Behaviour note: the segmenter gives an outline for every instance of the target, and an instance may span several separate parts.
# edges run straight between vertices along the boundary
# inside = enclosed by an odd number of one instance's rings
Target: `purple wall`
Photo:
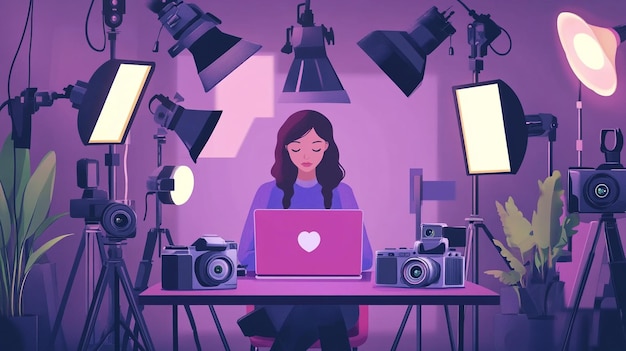
[[[254,191],[259,184],[269,179],[275,132],[290,113],[302,108],[315,108],[332,118],[349,183],[365,213],[373,249],[406,245],[413,241],[413,216],[408,213],[408,168],[424,168],[426,180],[457,180],[457,201],[426,204],[423,220],[461,226],[471,211],[471,178],[466,176],[451,91],[453,85],[470,83],[473,78],[468,66],[469,47],[466,43],[466,26],[472,20],[455,1],[316,1],[311,2],[317,23],[335,29],[336,45],[327,47],[328,56],[354,103],[347,105],[274,105],[274,118],[256,119],[236,158],[202,159],[194,165],[172,132],[164,149],[164,164],[188,164],[196,175],[196,190],[188,203],[178,208],[164,207],[163,224],[172,230],[176,242],[185,245],[204,233],[215,233],[237,241]],[[506,3],[489,0],[467,3],[479,13],[487,13],[512,36],[513,48],[508,56],[500,57],[489,51],[479,80],[504,79],[516,92],[527,114],[550,113],[560,118],[554,152],[554,167],[566,176],[568,167],[576,165],[576,101],[578,84],[566,62],[556,34],[556,17],[560,11],[577,12],[591,23],[606,27],[622,24],[626,13],[616,1],[521,1]],[[157,55],[151,52],[160,24],[141,1],[129,1],[117,44],[117,58],[155,61],[157,67],[132,130],[129,151],[129,197],[137,202],[138,236],[127,243],[124,256],[133,280],[145,242],[145,234],[154,224],[153,200],[149,202],[147,219],[143,223],[145,180],[156,166],[155,125],[147,109],[147,99],[158,92],[171,96],[183,88],[177,79],[176,62],[165,52],[174,42],[164,30],[161,37],[161,50]],[[35,2],[31,84],[43,91],[58,91],[77,80],[87,81],[95,69],[109,58],[108,48],[100,54],[89,49],[83,32],[88,3],[64,0],[52,2]],[[457,54],[448,57],[447,40],[428,57],[426,81],[407,99],[355,44],[372,29],[408,30],[419,16],[433,4],[441,10],[451,6],[456,13],[450,20],[458,31],[451,41]],[[105,146],[83,146],[76,130],[76,112],[67,101],[57,101],[53,107],[42,108],[33,118],[32,160],[39,160],[48,150],[56,150],[58,163],[53,213],[68,211],[68,201],[82,195],[75,183],[75,161],[85,157],[101,160],[101,188],[106,189]],[[296,2],[240,0],[196,3],[222,20],[221,30],[264,46],[258,54],[276,55],[276,92],[280,90],[293,56],[281,54],[286,26],[295,25]],[[546,176],[546,139],[529,139],[525,161],[517,175],[481,176],[480,181],[480,213],[496,237],[503,238],[494,204],[511,196],[527,216],[536,206],[536,181]],[[624,127],[623,115],[626,92],[621,81],[613,97],[600,97],[583,87],[584,117],[584,166],[594,167],[603,161],[599,148],[600,129]],[[27,1],[5,3],[2,12],[11,16],[1,23],[2,43],[0,82],[6,82],[27,10]],[[49,260],[57,263],[60,291],[66,281],[84,225],[78,219],[63,218],[43,236],[74,232],[75,236],[52,249]],[[370,337],[363,350],[386,349],[393,341],[395,329],[400,323],[404,307],[370,307]],[[63,323],[70,348],[77,343],[86,313],[83,273],[79,273]],[[170,345],[169,307],[147,307],[145,314],[156,345]],[[437,320],[424,333],[425,342],[435,350],[448,350],[442,308],[425,307],[428,321]],[[243,349],[247,343],[234,321],[245,312],[243,307],[216,307],[233,350]],[[27,87],[27,47],[25,43],[14,68],[11,84],[11,97]],[[203,341],[207,345],[220,342],[206,307],[194,307]],[[485,308],[481,316],[481,349],[491,350],[492,317],[497,308]],[[504,268],[494,249],[482,237],[480,269]],[[96,1],[89,24],[90,39],[98,48],[103,42],[99,15],[101,3]],[[401,351],[414,346],[413,317],[400,344]],[[622,48],[616,55],[618,80],[624,76],[626,54]],[[180,335],[191,348],[190,329],[182,316]],[[0,123],[3,138],[11,129],[8,114],[4,111]],[[496,291],[502,285],[487,277],[481,277],[482,284]],[[150,283],[160,280],[160,264],[156,259]],[[508,45],[504,34],[493,46],[503,52]],[[118,170],[118,197],[123,196],[123,173]],[[205,95],[213,103],[213,91]]]

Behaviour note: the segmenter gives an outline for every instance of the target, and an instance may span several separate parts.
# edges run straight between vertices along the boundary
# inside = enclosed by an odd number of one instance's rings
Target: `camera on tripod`
[[[601,150],[605,156],[605,163],[596,168],[587,168],[579,167],[569,168],[568,172],[569,184],[568,210],[571,214],[575,212],[582,213],[621,213],[626,212],[626,171],[620,162],[620,153],[623,147],[623,136],[621,130],[619,129],[603,129],[601,132]],[[614,148],[610,149],[606,146],[606,137],[611,132],[615,134],[615,144]]]
[[[466,227],[449,227],[441,222],[432,224],[422,224],[420,240],[416,241],[413,248],[405,248],[377,250],[375,266],[376,274],[376,285],[418,288],[441,288],[464,287],[465,277],[465,258],[461,253],[450,247],[465,247]]]
[[[136,215],[133,209],[123,203],[108,199],[107,192],[103,190],[98,189],[99,181],[99,176],[98,161],[93,159],[80,159],[77,163],[77,185],[83,189],[83,194],[81,199],[70,199],[70,216],[73,218],[83,218],[87,224],[100,224],[109,239],[117,241],[121,241],[136,236]]]

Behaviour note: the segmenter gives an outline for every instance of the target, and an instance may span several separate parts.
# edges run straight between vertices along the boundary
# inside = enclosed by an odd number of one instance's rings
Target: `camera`
[[[212,289],[234,289],[237,285],[237,243],[233,241],[227,241],[216,235],[204,235],[198,239],[190,246],[166,246],[162,253],[162,289],[167,290],[189,290]]]
[[[128,238],[132,238],[136,236],[136,215],[133,209],[123,203],[108,199],[106,191],[97,189],[99,179],[98,174],[98,161],[91,159],[82,159],[77,162],[77,182],[79,187],[83,188],[83,194],[81,199],[70,199],[70,217],[75,218],[83,218],[85,223],[100,224],[106,233],[108,238],[116,241],[120,241]]]
[[[462,239],[453,238],[455,245],[465,246],[465,227],[449,227],[441,222],[434,224],[422,224],[420,240],[416,241],[413,248],[387,248],[383,250],[377,250],[375,266],[376,274],[376,285],[399,287],[422,288],[443,288],[464,287],[465,277],[465,258],[461,253],[450,247],[450,240],[444,235],[457,236],[450,233],[458,234],[462,231]]]
[[[626,171],[620,162],[620,153],[623,146],[623,137],[620,129],[602,129],[601,146],[601,151],[604,153],[606,162],[595,169],[584,167],[573,167],[568,169],[568,211],[571,213],[621,213],[626,212]],[[606,146],[606,137],[610,132],[614,132],[616,140],[614,149],[608,149]]]

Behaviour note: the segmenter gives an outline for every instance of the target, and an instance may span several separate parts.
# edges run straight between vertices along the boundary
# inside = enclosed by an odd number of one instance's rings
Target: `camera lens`
[[[197,259],[195,268],[198,281],[205,286],[216,286],[230,280],[234,273],[234,266],[232,260],[225,255],[212,253],[206,253]]]
[[[605,211],[611,211],[613,206],[620,196],[620,186],[618,182],[610,173],[600,172],[590,177],[586,182],[584,186],[584,195],[585,199],[590,206],[598,210]]]
[[[411,268],[410,273],[411,277],[415,278],[416,279],[420,278],[422,276],[423,272],[422,268],[418,266],[415,266]]]
[[[425,232],[425,236],[427,237],[429,237],[433,236],[434,232],[433,229],[429,229],[431,228],[427,229]]]
[[[596,186],[594,190],[595,194],[598,198],[605,198],[608,194],[609,193],[609,189],[607,185],[603,183],[601,183]]]
[[[411,287],[424,287],[433,284],[439,279],[440,271],[440,267],[438,263],[427,257],[413,257],[405,261],[402,270],[402,279],[404,283]]]
[[[102,226],[108,237],[115,240],[122,240],[136,236],[136,216],[134,211],[128,206],[122,203],[112,202],[104,209],[101,219]]]
[[[113,219],[113,224],[119,228],[123,228],[127,226],[129,222],[129,220],[128,216],[124,213],[116,213]]]

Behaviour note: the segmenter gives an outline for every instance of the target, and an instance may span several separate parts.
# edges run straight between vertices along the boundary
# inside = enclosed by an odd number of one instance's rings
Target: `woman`
[[[241,264],[246,266],[249,271],[255,271],[255,262],[253,216],[254,210],[259,208],[288,209],[354,209],[358,208],[354,195],[350,187],[342,181],[345,175],[344,169],[339,162],[339,151],[333,137],[333,128],[329,120],[318,111],[304,110],[292,114],[279,129],[275,151],[275,162],[270,171],[275,180],[261,185],[255,196],[246,221],[238,250],[238,257]],[[319,339],[323,349],[334,350],[349,350],[347,331],[356,324],[358,317],[358,306],[260,306],[256,305],[255,311],[239,319],[238,322],[245,336],[267,336],[276,338],[270,351],[305,350]],[[364,227],[363,232],[363,242],[362,269],[366,270],[372,267],[372,250]]]

